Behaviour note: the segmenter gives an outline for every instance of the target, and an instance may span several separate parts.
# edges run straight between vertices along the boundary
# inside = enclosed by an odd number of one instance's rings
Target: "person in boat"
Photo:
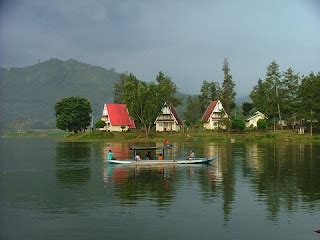
[[[191,150],[189,154],[188,159],[194,159],[195,158],[195,154],[193,150]]]
[[[140,155],[138,154],[140,153],[136,153],[135,157],[134,158],[135,161],[140,161],[141,159]]]
[[[148,151],[145,157],[146,160],[151,160],[152,158],[151,153],[152,152]]]
[[[110,149],[107,155],[107,159],[110,160],[116,159],[114,157],[114,155],[111,149]]]
[[[164,160],[163,154],[161,152],[158,157],[158,160]]]

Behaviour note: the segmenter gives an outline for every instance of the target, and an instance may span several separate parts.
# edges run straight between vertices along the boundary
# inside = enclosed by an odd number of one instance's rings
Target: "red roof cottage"
[[[220,100],[214,100],[216,101],[211,101],[211,102],[207,108],[207,109],[202,118],[203,127],[206,129],[216,129],[220,128],[225,129],[226,127],[225,123],[224,123],[228,118],[228,116],[224,109]]]
[[[135,124],[133,119],[129,116],[129,113],[125,104],[121,104],[109,103],[108,104],[104,104],[104,106],[101,120],[105,121],[106,122],[106,126],[100,130],[104,130],[112,132],[115,131],[119,132],[126,131],[129,129],[133,129],[135,128]]]

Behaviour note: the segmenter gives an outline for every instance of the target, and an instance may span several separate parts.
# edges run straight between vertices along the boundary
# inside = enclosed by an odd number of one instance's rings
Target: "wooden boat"
[[[205,158],[201,158],[181,159],[174,159],[154,160],[135,160],[131,159],[125,160],[106,160],[106,162],[114,164],[120,164],[141,165],[157,165],[178,164],[208,164],[212,161],[218,158],[216,157],[209,157]],[[129,149],[134,151],[134,155],[132,156],[136,156],[137,151],[150,150],[162,150],[162,154],[164,157],[165,153],[165,150],[173,148],[173,147],[174,146],[169,144],[162,147],[133,147]]]
[[[143,165],[159,165],[164,164],[162,165],[173,164],[208,164],[212,161],[218,158],[216,157],[210,157],[206,158],[200,158],[186,159],[182,159],[172,160],[174,159],[166,160],[138,160],[140,161],[132,160],[106,160],[107,162],[115,164],[124,164]]]

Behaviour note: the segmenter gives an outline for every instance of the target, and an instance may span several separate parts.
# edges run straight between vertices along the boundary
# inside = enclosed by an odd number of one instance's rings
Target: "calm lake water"
[[[0,139],[0,239],[78,239],[227,239],[295,239],[304,240],[320,238],[314,231],[320,228],[320,144],[240,144],[196,143],[174,144],[175,148],[166,154],[171,157],[184,157],[192,147],[198,157],[216,155],[220,158],[208,166],[179,166],[137,167],[112,166],[103,162],[105,155],[111,147],[119,160],[127,158],[132,154],[127,150],[134,144],[122,143],[65,143],[42,139]]]

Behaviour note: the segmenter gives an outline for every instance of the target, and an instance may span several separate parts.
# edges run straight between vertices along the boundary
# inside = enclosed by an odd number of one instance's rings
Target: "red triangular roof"
[[[207,108],[207,109],[202,118],[202,122],[208,122],[209,117],[211,116],[212,112],[214,109],[218,101],[216,99],[215,101],[211,101],[211,102]]]
[[[183,125],[183,123],[179,115],[173,106],[172,108],[171,106],[171,111],[173,114],[178,123],[178,125]]]
[[[135,128],[135,124],[134,120],[130,117],[127,109],[125,104],[107,103],[109,104],[105,104],[105,107],[107,110],[110,122],[112,126],[127,126],[130,128]]]

